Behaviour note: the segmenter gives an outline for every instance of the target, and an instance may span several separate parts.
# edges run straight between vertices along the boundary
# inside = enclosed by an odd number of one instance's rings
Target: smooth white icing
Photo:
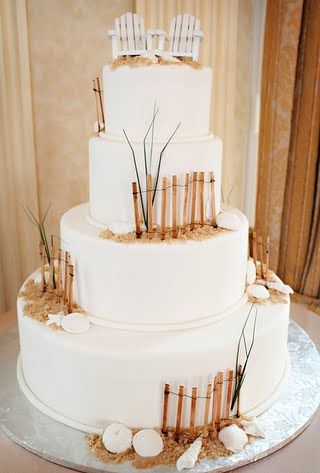
[[[211,99],[212,69],[207,67],[196,69],[189,66],[173,65],[162,66],[157,64],[146,67],[132,68],[125,66],[112,71],[108,65],[103,68],[104,98],[106,121],[106,128],[109,134],[122,135],[123,128],[133,137],[143,137],[152,119],[155,101],[159,109],[155,126],[155,137],[169,137],[180,121],[182,124],[176,136],[188,137],[205,135],[209,133]]]
[[[162,417],[163,387],[166,382],[170,383],[172,389],[178,389],[179,384],[183,384],[190,393],[192,386],[198,386],[199,393],[205,393],[206,387],[217,373],[234,367],[238,341],[250,304],[246,305],[231,316],[210,325],[196,329],[167,332],[140,332],[116,330],[93,326],[87,332],[78,335],[55,331],[23,314],[24,301],[20,298],[18,302],[19,327],[23,373],[19,374],[21,386],[28,397],[40,410],[62,422],[87,431],[101,431],[112,422],[122,423],[131,427],[155,428],[161,425]],[[263,305],[259,305],[255,341],[241,393],[241,411],[249,416],[258,415],[271,405],[285,381],[287,373],[287,336],[289,312],[289,304],[273,304],[268,301]],[[168,425],[175,425],[175,406],[170,403]],[[199,402],[197,408],[197,425],[203,418],[203,403]],[[183,418],[184,425],[188,425],[189,419],[187,415]],[[252,330],[252,319],[248,326],[248,335]],[[189,411],[189,401],[185,402],[185,412]]]
[[[89,144],[89,180],[90,202],[90,216],[96,221],[106,226],[116,221],[134,222],[132,190],[132,182],[137,180],[132,154],[130,149],[123,136],[115,139],[107,134],[102,137],[91,138]],[[210,199],[209,172],[214,172],[215,178],[215,190],[216,212],[220,211],[221,175],[222,143],[220,139],[210,134],[200,139],[186,140],[173,140],[166,149],[162,159],[158,188],[161,189],[162,177],[168,177],[169,183],[173,175],[177,175],[179,184],[184,184],[184,174],[196,171],[206,172],[205,179],[205,203]],[[146,191],[144,163],[144,155],[142,141],[132,143],[136,156],[136,160],[139,173],[142,191]],[[164,146],[165,142],[156,142],[153,147],[152,174],[155,180],[160,151]],[[154,206],[153,221],[160,223],[161,215],[161,192],[158,191]],[[180,208],[179,221],[182,219],[183,189],[179,187],[178,192]],[[167,221],[169,226],[171,221],[171,208],[168,190],[168,198]],[[147,151],[147,161],[149,162],[149,145]],[[188,203],[191,207],[191,197]],[[199,208],[196,215],[199,216]]]
[[[127,244],[101,239],[98,230],[88,224],[86,218],[88,206],[84,204],[68,211],[63,217],[61,223],[61,237],[71,254],[75,269],[74,288],[74,298],[96,323],[111,322],[120,328],[124,323],[125,327],[143,324],[150,328],[157,325],[165,329],[172,324],[185,324],[216,316],[221,317],[228,309],[242,301],[245,289],[248,239],[248,220],[238,211],[233,209],[241,221],[242,230],[221,232],[206,240],[156,244],[144,243]]]

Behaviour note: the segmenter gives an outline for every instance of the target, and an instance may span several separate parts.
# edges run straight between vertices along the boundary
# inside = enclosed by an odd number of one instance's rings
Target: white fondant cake
[[[212,238],[201,241],[190,241],[167,244],[124,244],[99,238],[100,231],[87,223],[88,205],[81,205],[72,209],[63,216],[61,223],[61,238],[72,255],[75,268],[75,298],[95,323],[119,328],[142,329],[153,328],[163,330],[194,325],[203,324],[215,317],[222,318],[228,315],[227,311],[246,302],[244,296],[246,276],[248,223],[244,215],[234,210],[241,220],[241,229],[237,231],[223,231]]]
[[[209,126],[211,102],[211,94],[212,72],[210,68],[206,67],[195,69],[186,65],[174,65],[162,66],[157,64],[153,66],[132,68],[123,67],[113,70],[108,66],[104,66],[103,75],[104,97],[106,114],[107,130],[110,135],[123,136],[123,128],[133,138],[143,138],[151,120],[155,103],[159,110],[155,130],[155,136],[164,139],[170,136],[172,132],[181,121],[181,125],[176,136],[187,138],[205,136],[209,135]]]
[[[115,422],[137,427],[159,427],[161,423],[163,385],[168,382],[176,392],[181,383],[189,393],[193,385],[197,386],[201,395],[218,371],[225,371],[234,366],[238,341],[250,304],[246,304],[226,318],[202,327],[192,329],[162,332],[150,332],[112,329],[93,325],[87,332],[77,335],[52,330],[23,314],[24,301],[19,299],[18,309],[23,377],[23,389],[32,402],[38,402],[38,407],[50,416],[61,419],[67,424],[91,432],[100,432],[110,423]],[[248,415],[258,415],[271,405],[285,381],[289,366],[287,356],[287,336],[289,313],[289,304],[273,304],[269,302],[259,307],[255,342],[246,378],[241,394],[241,410]],[[188,426],[189,402],[187,399],[184,410],[183,425]],[[196,422],[201,423],[204,404],[199,402]],[[175,409],[170,409],[169,425],[175,425]],[[248,325],[249,341],[253,322],[253,318]]]
[[[41,256],[41,269],[31,276],[18,300],[18,312],[21,353],[18,365],[18,379],[23,392],[37,408],[63,423],[88,432],[102,432],[110,423],[123,424],[131,428],[159,428],[165,419],[168,425],[176,425],[176,409],[170,409],[166,419],[163,409],[164,384],[168,383],[174,396],[182,385],[189,394],[196,385],[199,398],[196,412],[190,410],[191,396],[186,396],[181,422],[187,428],[194,414],[193,425],[204,425],[205,392],[214,382],[213,403],[226,403],[225,416],[238,412],[257,416],[273,403],[288,374],[287,339],[290,297],[270,287],[270,297],[261,303],[259,293],[268,290],[260,285],[254,293],[245,290],[247,285],[270,284],[269,273],[265,270],[268,281],[256,281],[256,263],[248,263],[248,221],[240,211],[229,208],[220,213],[222,143],[209,132],[212,73],[210,68],[194,68],[189,65],[153,65],[148,67],[106,66],[103,73],[105,122],[104,132],[89,141],[89,169],[90,191],[89,203],[72,208],[61,219],[63,250],[70,253],[71,266],[66,255],[47,269]],[[160,183],[165,176],[170,180],[168,187],[147,189],[147,173],[156,181],[157,172]],[[143,138],[152,119],[155,103],[158,110],[151,138],[143,146]],[[224,381],[234,390],[217,401],[215,397]],[[257,315],[247,319],[253,301]],[[193,238],[197,230],[206,231],[205,237]],[[138,194],[131,183],[140,177]],[[180,126],[169,144],[168,139],[180,121]],[[126,14],[127,21],[121,27],[129,26],[132,16]],[[138,451],[148,451],[148,445],[139,445]],[[108,238],[102,238],[101,229],[107,229]],[[120,439],[116,445],[117,451],[123,448]],[[210,427],[219,429],[219,419]],[[216,381],[227,372],[229,378]],[[139,205],[147,211],[139,215]],[[212,408],[212,419],[219,408]],[[43,274],[49,286],[43,285]],[[196,179],[188,180],[197,171]],[[141,230],[148,230],[140,239]],[[243,334],[247,332],[248,336],[244,343]],[[152,240],[156,232],[159,238]]]

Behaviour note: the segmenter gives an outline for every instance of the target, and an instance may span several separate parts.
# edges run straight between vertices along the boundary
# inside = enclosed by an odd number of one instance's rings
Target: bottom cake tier
[[[235,312],[220,320],[209,325],[193,329],[165,332],[145,332],[118,330],[91,325],[87,332],[79,334],[67,333],[61,330],[55,330],[25,314],[25,301],[21,296],[18,300],[18,313],[21,353],[18,365],[18,375],[20,386],[29,400],[44,413],[66,424],[87,432],[100,432],[111,422],[120,422],[132,427],[160,427],[162,422],[164,385],[168,383],[173,394],[169,400],[168,425],[174,425],[175,419],[179,387],[183,385],[187,395],[183,406],[182,423],[187,427],[190,417],[190,400],[192,387],[197,387],[198,398],[196,424],[200,425],[203,418],[204,403],[207,386],[220,371],[226,376],[228,370],[235,368],[237,354],[239,346],[239,363],[245,364],[246,357],[243,342],[239,345],[241,333],[245,335],[247,350],[253,345],[246,368],[246,376],[241,389],[240,406],[241,413],[249,415],[259,415],[274,402],[288,375],[287,338],[290,300],[275,303],[270,300],[252,305],[248,302]],[[245,327],[245,322],[251,308],[251,314]]]

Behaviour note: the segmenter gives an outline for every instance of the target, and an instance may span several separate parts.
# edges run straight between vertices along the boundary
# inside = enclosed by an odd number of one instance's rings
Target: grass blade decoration
[[[179,128],[181,124],[181,122],[179,122],[179,123],[171,135],[162,149],[160,153],[158,165],[156,178],[155,183],[154,191],[152,201],[152,205],[154,202],[156,194],[159,178],[160,171],[163,155],[167,147],[173,138]]]
[[[135,152],[125,130],[123,129],[124,134],[128,144],[131,150],[134,164],[137,181],[138,185],[142,211],[144,223],[147,228],[148,225],[144,205],[140,180],[139,173],[136,160],[135,153]]]
[[[155,119],[158,112],[158,108],[156,111],[155,106],[157,104],[154,104],[153,117],[151,122],[147,130],[143,140],[143,151],[144,157],[145,177],[145,187],[147,187],[147,177],[149,172],[148,171],[147,157],[146,142],[148,136],[151,128],[154,128]],[[148,211],[148,207],[147,205],[146,212],[146,222],[150,221],[149,220]],[[150,169],[150,175],[151,173],[151,167]]]
[[[147,130],[143,140],[143,147],[144,157],[145,173],[146,179],[147,177],[148,171],[147,160],[146,141],[150,131],[152,128],[152,133],[153,135],[155,119],[159,109],[156,109],[156,102],[154,105],[153,116],[152,120]],[[151,166],[149,172],[151,175]]]
[[[150,150],[149,165],[150,173],[152,173],[152,160],[153,154],[154,136],[154,131],[155,121],[153,121],[151,132],[151,141]],[[155,101],[154,106],[153,115],[155,119],[155,116],[158,111],[158,108],[156,113],[156,103]]]
[[[40,218],[38,220],[36,217],[29,207],[30,206],[26,206],[22,205],[25,212],[30,222],[37,227],[38,231],[39,231],[40,239],[44,246],[47,259],[49,266],[50,264],[51,258],[49,245],[44,224],[49,211],[51,207],[51,203],[50,203],[47,208],[45,212],[43,218],[40,214]],[[56,288],[55,274],[53,272],[53,287]]]
[[[233,409],[235,405],[240,394],[240,391],[246,376],[247,367],[248,363],[254,344],[255,340],[256,324],[258,311],[254,303],[251,306],[251,307],[244,323],[238,343],[237,349],[235,371],[235,377],[234,390],[231,405],[231,409]],[[245,330],[251,315],[254,308],[255,308],[255,312],[251,343],[249,347],[248,346],[245,333]],[[245,353],[246,359],[240,374],[238,370],[240,350],[241,346],[241,342],[243,342]]]

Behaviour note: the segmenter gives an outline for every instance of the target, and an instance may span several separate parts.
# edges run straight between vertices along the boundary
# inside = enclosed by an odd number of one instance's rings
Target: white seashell
[[[61,326],[66,332],[71,333],[77,334],[85,332],[90,328],[90,323],[88,317],[80,313],[73,313],[69,314],[62,318],[61,322]]]
[[[269,298],[270,295],[268,290],[263,286],[258,284],[252,284],[247,287],[246,291],[248,295],[253,297],[257,299],[265,299]]]
[[[53,324],[55,324],[59,327],[60,327],[62,323],[62,319],[63,319],[65,315],[63,311],[58,312],[60,313],[52,314],[48,313],[48,319],[46,323],[47,326],[49,326]]]
[[[99,125],[100,127],[100,131],[103,131],[105,128],[105,124],[102,122],[101,121]]]
[[[273,289],[284,294],[293,294],[294,292],[292,288],[288,285],[284,284],[280,282],[269,282],[268,285],[269,289]]]
[[[105,447],[109,452],[114,453],[119,453],[124,452],[130,448],[132,444],[132,440],[133,436],[131,429],[124,425],[115,423],[108,426],[105,430],[103,434],[102,440]]]
[[[246,433],[240,428],[237,425],[233,424],[228,426],[221,429],[218,435],[218,439],[222,442],[225,448],[233,453],[242,451],[244,446],[248,443],[248,438]]]
[[[143,429],[135,434],[133,438],[133,447],[137,454],[142,457],[153,457],[158,455],[162,452],[163,448],[163,441],[159,433],[152,429]]]
[[[256,267],[253,261],[254,260],[249,259],[247,262],[247,266],[246,279],[248,285],[250,285],[254,283],[256,279]]]
[[[99,125],[98,121],[95,121],[93,127],[93,131],[96,133],[100,132],[99,131]]]
[[[243,419],[240,421],[242,426],[243,426],[246,433],[255,437],[257,437],[266,438],[266,437],[265,433],[256,417],[253,418],[248,420]]]
[[[216,221],[217,219],[217,226],[225,229],[237,231],[241,228],[241,222],[238,216],[234,213],[230,211],[223,211],[218,214]]]
[[[133,223],[132,222],[124,221],[114,221],[116,222],[111,222],[108,227],[109,230],[114,234],[126,234],[135,231],[135,228]]]
[[[180,456],[177,461],[176,466],[177,470],[180,471],[186,468],[193,468],[195,465],[196,461],[194,455],[188,453],[188,450]]]
[[[202,445],[202,438],[200,437],[195,440],[185,452],[181,455],[177,461],[176,466],[179,472],[180,471],[185,468],[192,468],[194,467],[200,453]]]

